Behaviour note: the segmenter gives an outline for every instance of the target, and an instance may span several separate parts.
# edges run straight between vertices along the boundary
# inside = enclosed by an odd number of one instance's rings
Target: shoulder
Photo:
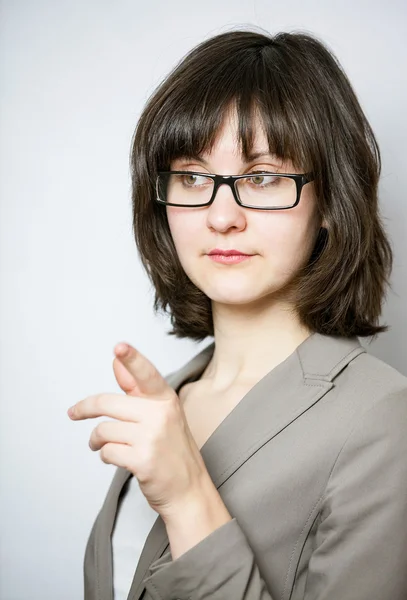
[[[368,481],[382,482],[393,486],[397,480],[405,487],[407,483],[407,462],[404,458],[407,454],[407,377],[384,361],[366,351],[356,356],[334,380],[333,392],[344,407],[344,412],[353,416],[348,421],[348,427],[344,428],[341,448],[331,474],[331,482],[336,480],[339,474],[345,474],[345,481],[349,482],[350,473],[343,467],[348,466],[359,479],[364,472],[368,477]]]
[[[298,347],[297,353],[303,382],[307,385],[314,385],[327,389],[325,396],[322,401],[325,417],[331,419],[339,440],[342,435],[346,436],[356,421],[369,411],[375,412],[374,407],[384,404],[380,410],[386,410],[386,404],[391,404],[389,398],[399,398],[401,403],[405,402],[407,391],[407,377],[389,364],[373,355],[360,341],[357,337],[348,338],[315,334]]]
[[[317,334],[310,338],[309,342],[299,347],[299,357],[304,380],[316,384],[331,386],[327,394],[327,399],[332,407],[336,406],[342,413],[343,418],[350,417],[352,421],[359,416],[392,397],[406,398],[407,390],[407,377],[383,360],[376,357],[363,345],[357,337],[345,338]]]
[[[407,377],[389,364],[370,353],[369,349],[364,348],[365,351],[358,355],[349,365],[354,375],[374,384],[381,384],[385,387],[407,387]]]
[[[402,406],[407,404],[407,377],[389,364],[373,355],[366,348],[365,351],[357,355],[333,381],[335,386],[339,392],[353,398],[358,405],[362,413],[369,411],[379,412],[386,409],[386,405],[400,402]]]

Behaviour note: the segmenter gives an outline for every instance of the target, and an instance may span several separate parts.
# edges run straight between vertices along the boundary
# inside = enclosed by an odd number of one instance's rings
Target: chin
[[[242,270],[233,272],[233,268],[221,270],[199,270],[193,267],[189,271],[185,269],[188,276],[195,286],[203,292],[211,301],[223,304],[236,304],[240,305],[256,303],[262,299],[277,292],[285,286],[286,282],[284,277],[270,277],[270,270],[267,274],[270,279],[266,280],[266,273],[252,272]]]
[[[230,286],[204,286],[201,290],[209,297],[211,301],[221,304],[236,305],[247,305],[255,303],[268,294],[267,290],[261,289],[255,290],[253,285],[247,285],[247,281],[245,285],[241,285],[236,287]]]

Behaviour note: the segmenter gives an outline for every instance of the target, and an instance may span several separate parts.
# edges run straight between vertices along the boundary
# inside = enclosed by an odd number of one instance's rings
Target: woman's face
[[[287,284],[299,267],[307,262],[313,249],[320,225],[312,181],[303,187],[299,204],[295,208],[275,211],[264,211],[241,207],[235,201],[230,188],[224,184],[219,188],[211,206],[194,208],[166,206],[167,216],[175,247],[184,270],[193,283],[214,302],[230,304],[250,304],[273,295]],[[186,170],[227,175],[243,174],[256,170],[292,173],[298,172],[290,162],[283,163],[274,156],[267,154],[245,164],[236,141],[237,137],[236,114],[227,117],[210,154],[202,155],[205,161],[178,159],[171,162],[171,170]],[[234,249],[253,256],[247,260],[233,264],[221,264],[209,258],[208,253],[215,248]],[[267,139],[258,123],[253,153],[268,149]]]

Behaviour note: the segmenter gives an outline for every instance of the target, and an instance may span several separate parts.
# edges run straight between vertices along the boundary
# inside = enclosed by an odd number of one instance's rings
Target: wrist
[[[223,506],[226,510],[220,495],[209,476],[205,476],[200,481],[189,493],[184,495],[179,501],[173,502],[171,506],[167,506],[165,510],[161,512],[161,517],[166,525],[178,524],[186,519],[204,513],[209,517],[212,510],[217,511]]]
[[[173,561],[189,549],[194,546],[224,524],[233,519],[229,512],[211,479],[190,495],[183,502],[173,506],[170,511],[166,511],[166,515],[161,515],[166,527],[167,533],[170,543],[172,557]]]

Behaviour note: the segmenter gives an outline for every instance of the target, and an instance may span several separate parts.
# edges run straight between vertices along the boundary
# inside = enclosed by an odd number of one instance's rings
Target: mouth
[[[208,255],[215,255],[220,256],[218,255],[229,256],[251,256],[251,254],[245,253],[235,249],[226,250],[215,248],[208,253]]]
[[[235,264],[250,260],[254,255],[250,255],[238,253],[236,254],[209,254],[207,255],[209,259],[215,262],[226,264]]]

